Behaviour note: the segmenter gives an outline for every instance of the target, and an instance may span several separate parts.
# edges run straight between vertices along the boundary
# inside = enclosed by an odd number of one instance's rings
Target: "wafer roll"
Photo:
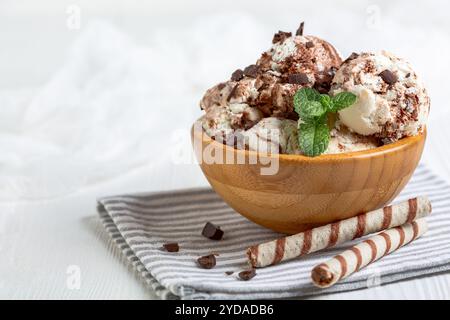
[[[289,260],[310,253],[358,238],[362,236],[405,224],[419,218],[425,217],[431,213],[431,204],[427,197],[417,197],[404,202],[385,207],[380,209],[361,214],[357,216],[303,232],[298,234],[282,238],[250,247],[247,251],[248,260],[253,267],[263,267],[276,264],[282,261]]]
[[[425,219],[419,219],[410,223],[384,231],[358,244],[338,255],[330,260],[315,267],[310,274],[314,285],[321,288],[326,288],[331,286],[341,279],[345,278],[364,267],[388,254],[409,243],[424,234],[428,229]]]

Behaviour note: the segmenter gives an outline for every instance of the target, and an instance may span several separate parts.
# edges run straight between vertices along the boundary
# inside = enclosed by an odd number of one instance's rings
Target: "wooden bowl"
[[[391,202],[407,184],[420,160],[426,137],[426,131],[417,136],[405,138],[397,142],[371,150],[341,154],[319,156],[314,158],[298,155],[263,155],[254,151],[240,150],[218,143],[206,135],[200,127],[194,125],[191,132],[193,145],[202,170],[212,187],[234,210],[254,222],[275,231],[290,234],[297,233],[314,227],[357,215],[357,214],[379,208]],[[226,154],[246,160],[244,164],[207,163],[199,157],[208,147]],[[276,161],[277,157],[279,166],[276,175],[261,175],[261,169],[270,161]],[[259,157],[257,164],[249,164],[250,157]]]

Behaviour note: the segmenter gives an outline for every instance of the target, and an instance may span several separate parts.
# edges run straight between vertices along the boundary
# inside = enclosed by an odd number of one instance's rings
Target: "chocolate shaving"
[[[246,67],[243,72],[245,76],[251,77],[252,78],[256,78],[258,75],[260,71],[260,69],[258,65],[253,64]]]
[[[310,48],[314,47],[314,43],[312,41],[308,41],[307,43],[306,41],[306,45],[305,43],[306,48]]]
[[[296,84],[303,85],[310,83],[309,82],[308,76],[304,73],[296,73],[294,74],[289,74],[288,77],[288,83],[292,84]]]
[[[242,271],[238,274],[240,279],[246,281],[247,281],[251,279],[256,275],[256,273],[255,269],[251,269],[251,270]]]
[[[219,83],[217,87],[219,90],[223,90],[221,89],[225,88],[226,84],[225,83],[221,83],[220,84]]]
[[[408,78],[410,77],[411,73],[407,73],[405,77]]]
[[[239,84],[237,82],[230,92],[227,98],[227,102],[228,102],[232,99],[230,98],[233,98],[235,94]]]
[[[228,275],[228,276],[233,274],[235,272],[233,271],[226,271],[225,274]]]
[[[383,80],[386,83],[390,85],[392,85],[398,81],[398,78],[394,73],[389,70],[383,70],[379,75]]]
[[[278,31],[276,34],[274,34],[272,42],[274,44],[278,42],[282,42],[287,38],[291,37],[293,33],[289,32]]]
[[[301,22],[299,27],[296,32],[296,36],[303,36],[304,28],[304,22]]]
[[[197,261],[200,267],[204,268],[205,269],[211,269],[216,266],[216,260],[215,256],[211,254],[212,255],[203,256],[198,258]]]
[[[163,244],[164,249],[168,252],[177,252],[179,251],[179,247],[178,243],[165,243],[167,244]]]
[[[224,232],[224,231],[220,229],[220,228],[209,222],[207,222],[204,227],[202,231],[202,235],[212,240],[221,240],[223,236]]]
[[[240,81],[244,76],[244,72],[240,69],[238,69],[232,73],[231,80],[234,81]]]
[[[343,64],[349,61],[356,59],[356,58],[360,55],[354,52],[352,52],[350,56],[346,59],[344,60]]]

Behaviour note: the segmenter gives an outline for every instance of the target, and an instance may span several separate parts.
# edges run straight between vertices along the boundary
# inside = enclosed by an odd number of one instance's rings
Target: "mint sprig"
[[[357,98],[353,93],[347,92],[343,92],[336,94],[333,98],[325,94],[321,94],[313,88],[302,88],[296,92],[293,99],[294,105],[294,109],[298,114],[300,118],[299,133],[299,145],[305,155],[313,157],[322,154],[328,147],[330,136],[330,129],[327,123],[329,113],[334,113],[350,106],[356,102]]]
[[[326,123],[306,123],[300,123],[299,134],[299,143],[305,155],[313,157],[314,156],[319,155],[326,151],[329,143],[330,137],[330,131]]]
[[[348,92],[343,92],[336,94],[332,99],[332,105],[330,109],[331,112],[336,112],[348,107],[355,103],[357,99],[356,95],[353,94]]]

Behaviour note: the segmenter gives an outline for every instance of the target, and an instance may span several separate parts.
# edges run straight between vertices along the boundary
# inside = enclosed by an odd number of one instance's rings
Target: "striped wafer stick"
[[[430,214],[432,209],[431,204],[427,197],[422,196],[397,204],[380,209],[358,215],[354,217],[316,228],[294,235],[282,238],[265,243],[253,246],[247,249],[247,254],[250,264],[254,267],[263,267],[276,264],[282,261],[289,260],[310,253],[358,238],[365,235],[377,232],[394,227],[399,226]]]
[[[358,244],[336,256],[330,260],[315,267],[310,274],[314,285],[321,288],[326,288],[331,286],[341,279],[345,278],[371,263],[407,244],[424,234],[428,229],[425,219],[420,219],[382,232]]]

